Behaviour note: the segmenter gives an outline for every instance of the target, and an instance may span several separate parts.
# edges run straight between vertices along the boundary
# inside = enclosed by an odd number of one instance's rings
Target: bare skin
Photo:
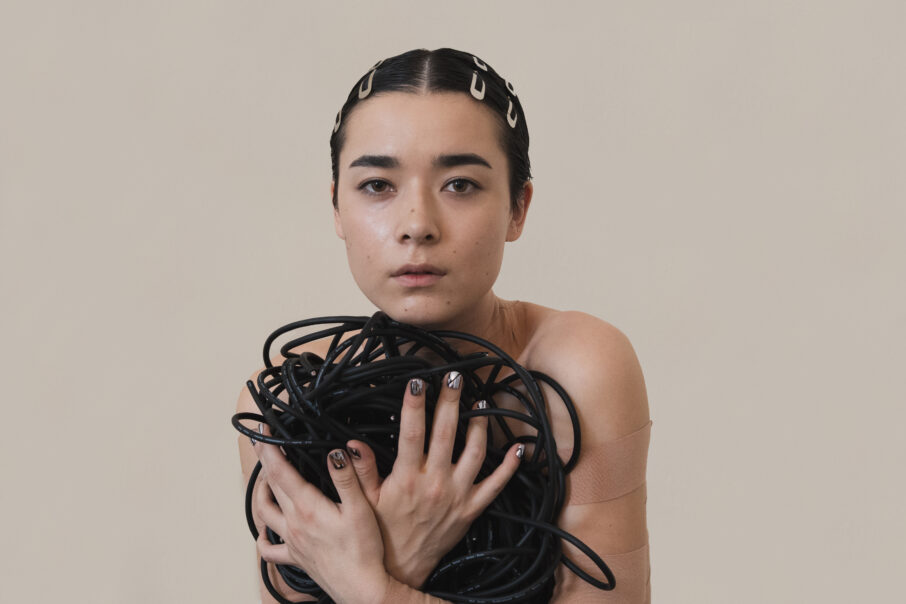
[[[499,299],[491,289],[500,269],[504,244],[520,238],[534,190],[528,181],[520,193],[520,210],[510,211],[505,157],[496,139],[496,125],[485,108],[465,95],[391,93],[367,100],[349,116],[347,143],[341,154],[335,227],[346,248],[353,277],[366,296],[391,317],[427,328],[463,330],[495,343],[525,367],[551,375],[569,392],[577,408],[585,444],[616,439],[647,424],[649,414],[643,376],[631,344],[617,328],[584,312],[560,311],[529,303]],[[282,547],[259,542],[259,555],[272,562],[297,564],[309,570],[338,602],[379,604],[389,585],[417,587],[519,466],[514,449],[494,474],[478,485],[471,485],[486,420],[473,418],[468,446],[476,452],[470,463],[450,464],[449,432],[455,424],[458,393],[447,392],[438,413],[427,456],[420,453],[424,436],[417,429],[424,402],[407,394],[400,423],[407,424],[408,452],[383,483],[374,471],[373,456],[363,442],[347,443],[362,455],[341,469],[330,468],[336,482],[340,480],[342,504],[337,506],[293,477],[277,447],[238,441],[246,480],[260,456],[266,478],[256,492],[259,523],[282,528],[289,537]],[[567,506],[557,523],[600,552],[628,552],[646,544],[645,487],[608,502]],[[552,404],[548,412],[562,458],[572,450],[570,420],[561,405]],[[469,152],[485,158],[492,167],[468,165],[439,169],[429,161],[437,155]],[[429,263],[441,275],[426,286],[396,277],[403,265]],[[396,168],[348,167],[355,158],[384,154],[398,159]],[[558,569],[556,602],[568,602],[576,578],[562,567]],[[240,411],[256,410],[244,389],[237,404]],[[309,343],[306,349],[323,356],[327,341]],[[440,601],[410,589],[413,602]],[[270,489],[281,506],[267,505]],[[274,601],[262,586],[262,602]],[[555,394],[545,391],[547,401],[557,401]],[[321,510],[301,515],[293,510]],[[317,536],[304,527],[317,526]],[[504,399],[497,404],[516,405]]]

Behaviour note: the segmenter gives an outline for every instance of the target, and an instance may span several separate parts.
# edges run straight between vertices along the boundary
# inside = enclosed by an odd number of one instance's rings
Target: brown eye
[[[458,178],[450,181],[447,186],[453,187],[454,192],[462,194],[471,193],[475,189],[481,188],[477,184],[467,179]]]
[[[364,183],[358,188],[367,194],[374,195],[384,194],[389,188],[389,183],[381,180],[372,180]]]

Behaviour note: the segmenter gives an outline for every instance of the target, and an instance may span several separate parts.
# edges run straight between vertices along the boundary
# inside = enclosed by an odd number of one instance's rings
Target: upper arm
[[[586,313],[572,311],[561,313],[548,324],[538,344],[538,355],[543,355],[542,365],[566,389],[576,406],[584,439],[589,442],[596,440],[612,440],[633,432],[649,422],[649,408],[643,374],[634,349],[625,334],[611,324]]]
[[[649,422],[649,408],[643,374],[634,349],[625,334],[612,325],[585,313],[569,312],[557,317],[555,330],[549,334],[539,348],[549,352],[550,357],[545,364],[572,399],[579,417],[582,441],[579,460],[575,470],[567,476],[567,489],[575,488],[574,477],[586,481],[596,473],[619,471],[620,456],[601,456],[602,452],[620,453],[614,446],[617,439],[630,435],[635,447],[627,461],[641,464],[642,482],[623,489],[618,496],[587,497],[592,501],[566,504],[558,520],[558,526],[579,538],[599,554],[615,574],[617,589],[606,593],[589,586],[561,564],[557,572],[557,596],[564,602],[643,602],[648,588],[648,537],[646,517],[647,490],[644,480],[644,464],[647,459],[647,441],[640,438],[648,433],[642,430]],[[564,553],[579,566],[602,581],[604,577],[579,550],[564,541]],[[579,486],[589,492],[588,484]]]
[[[258,458],[247,437],[240,433],[238,440],[239,455],[243,479],[243,488],[246,488],[251,474],[258,462]],[[269,575],[272,582],[284,597],[296,601],[313,601],[313,599],[306,596],[302,596],[287,586],[273,565],[269,563]],[[261,413],[244,383],[239,395],[236,408],[237,412]],[[266,589],[260,574],[260,567],[261,561],[260,556],[256,556],[258,572],[258,582],[261,600],[262,604],[276,604],[277,602]],[[260,370],[254,373],[249,379],[256,383]],[[260,520],[255,519],[260,533],[261,527]]]
[[[239,453],[244,485],[247,485],[251,474],[258,462],[258,458],[248,438],[240,434],[238,440]],[[313,597],[302,595],[287,586],[273,564],[269,564],[269,575],[272,582],[279,592],[286,598],[293,601],[316,601]],[[311,352],[323,358],[326,354],[331,336],[303,344],[293,349],[293,353]],[[237,403],[237,412],[261,413],[247,387],[243,384]],[[276,600],[268,592],[261,579],[259,570],[259,585],[262,604],[276,604]],[[271,357],[271,365],[280,366],[284,359],[282,355]],[[264,370],[263,368],[253,373],[249,379],[257,384],[258,375]],[[353,337],[359,330],[352,330],[345,334],[341,341]],[[288,397],[285,389],[277,397],[287,403]],[[257,556],[258,567],[260,570],[260,556]],[[260,526],[260,520],[256,520],[256,524]]]

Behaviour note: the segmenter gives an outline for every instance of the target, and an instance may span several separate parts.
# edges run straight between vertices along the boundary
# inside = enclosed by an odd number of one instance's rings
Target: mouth
[[[407,264],[394,272],[392,276],[396,282],[405,287],[426,287],[436,284],[447,272],[429,264]]]
[[[437,276],[443,276],[446,272],[432,265],[424,263],[425,264],[408,264],[401,267],[392,274],[393,277],[408,276],[428,276],[432,275]]]

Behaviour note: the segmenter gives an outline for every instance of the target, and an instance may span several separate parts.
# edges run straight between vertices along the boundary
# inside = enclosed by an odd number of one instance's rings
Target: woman
[[[336,119],[331,141],[335,230],[345,244],[351,272],[362,292],[391,318],[428,329],[447,329],[471,333],[496,344],[525,367],[551,375],[568,391],[577,409],[583,438],[579,463],[567,479],[567,501],[557,524],[599,552],[617,577],[617,588],[606,593],[588,585],[560,564],[553,602],[650,602],[645,475],[650,420],[643,376],[631,344],[617,328],[590,315],[497,298],[492,289],[500,269],[505,243],[519,239],[533,198],[525,117],[514,87],[476,56],[450,49],[412,51],[379,62],[357,82]],[[523,448],[514,446],[492,475],[473,485],[487,435],[487,417],[470,420],[465,455],[451,464],[452,432],[456,426],[459,383],[454,373],[440,395],[428,449],[424,455],[424,393],[416,379],[403,400],[398,458],[391,473],[382,482],[375,471],[374,455],[362,441],[349,441],[346,451],[331,452],[329,469],[342,502],[336,505],[300,477],[275,446],[240,439],[240,455],[246,480],[259,458],[264,468],[254,495],[256,522],[272,527],[286,542],[277,546],[260,537],[257,551],[265,561],[302,567],[339,603],[443,602],[418,590],[436,563],[464,534],[471,521],[491,502],[518,468]],[[566,460],[572,449],[571,421],[564,409],[550,404],[549,413],[560,455]],[[601,576],[567,543],[563,551],[594,576]],[[238,411],[256,411],[255,404],[243,389]],[[323,356],[327,341],[305,347]],[[286,596],[293,597],[274,571],[272,578]],[[262,601],[274,601],[262,586]],[[546,401],[556,399],[545,389]]]

